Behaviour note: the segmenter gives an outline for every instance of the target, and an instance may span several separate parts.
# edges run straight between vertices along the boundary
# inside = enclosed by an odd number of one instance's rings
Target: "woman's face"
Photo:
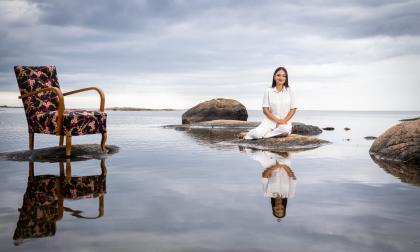
[[[284,70],[281,70],[277,71],[274,77],[274,79],[276,83],[276,85],[284,85],[286,81],[286,72]]]

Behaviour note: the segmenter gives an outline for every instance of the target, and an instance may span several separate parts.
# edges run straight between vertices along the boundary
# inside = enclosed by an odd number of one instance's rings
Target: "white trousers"
[[[250,131],[245,135],[244,139],[253,139],[268,138],[276,136],[283,135],[281,134],[287,135],[291,133],[292,127],[291,123],[280,125],[277,127],[273,129],[271,125],[267,123],[263,122],[258,126]]]

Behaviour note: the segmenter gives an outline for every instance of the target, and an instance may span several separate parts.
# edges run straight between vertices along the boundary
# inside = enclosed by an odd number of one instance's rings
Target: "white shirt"
[[[285,118],[291,109],[297,108],[296,103],[293,92],[290,87],[284,87],[280,93],[275,87],[273,88],[267,88],[264,94],[262,107],[268,107],[273,114],[277,117],[281,119]],[[270,128],[275,128],[276,124],[277,123],[266,117],[263,119],[263,123],[267,123],[272,127]],[[291,123],[291,119],[288,123]]]
[[[284,168],[277,168],[271,172],[271,176],[268,178],[262,178],[263,192],[265,197],[269,197],[274,198],[278,197],[285,198],[292,198],[295,196],[296,186],[296,179],[289,177],[289,176]]]
[[[276,164],[284,164],[289,166],[290,168],[291,164],[291,161],[290,156],[286,156],[286,157],[279,154],[267,151],[253,151],[247,148],[246,147],[245,151],[250,154],[251,158],[256,161],[257,161],[265,168],[269,167]]]

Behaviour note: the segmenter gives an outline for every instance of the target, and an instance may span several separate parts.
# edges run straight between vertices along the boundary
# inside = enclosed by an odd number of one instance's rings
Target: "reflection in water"
[[[210,129],[206,128],[191,128],[189,129],[176,129],[182,131],[183,131],[190,137],[197,141],[198,144],[208,146],[212,148],[220,149],[227,148],[226,146],[215,146],[215,144],[222,142],[229,141],[237,139],[239,134],[244,129],[236,129],[214,128]]]
[[[296,187],[296,177],[291,168],[290,154],[286,152],[282,153],[275,153],[267,151],[256,150],[240,147],[240,150],[249,154],[251,158],[259,162],[265,169],[262,174],[262,181],[264,197],[270,198],[273,216],[279,221],[286,216],[286,210],[288,198],[294,198]]]
[[[35,238],[40,238],[50,236],[54,236],[56,231],[56,222],[62,219],[64,210],[77,218],[94,219],[104,216],[104,195],[106,192],[106,169],[104,158],[101,162],[101,174],[89,176],[71,176],[71,164],[70,160],[66,160],[66,166],[64,169],[64,162],[59,162],[60,171],[60,175],[34,175],[34,162],[29,162],[29,172],[27,188],[23,198],[23,202],[22,206],[19,210],[20,214],[14,234],[13,239],[16,245],[20,245],[24,239]],[[99,212],[97,216],[93,217],[88,217],[81,215],[82,211],[70,209],[64,206],[64,199],[74,200],[88,198],[95,198],[99,196]]]
[[[395,163],[378,159],[373,156],[371,156],[372,160],[387,172],[392,175],[399,178],[402,182],[407,183],[418,186],[420,186],[420,165],[418,164],[413,164],[401,162],[399,163]]]

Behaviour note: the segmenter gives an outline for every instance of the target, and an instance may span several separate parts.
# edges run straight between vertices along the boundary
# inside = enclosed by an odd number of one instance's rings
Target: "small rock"
[[[367,137],[363,137],[367,140],[373,140],[377,138],[378,137],[372,136],[365,136]]]
[[[346,127],[345,126],[344,130],[347,131],[352,130],[350,128]]]
[[[398,121],[410,121],[419,120],[420,118],[420,117],[416,117],[414,118],[402,119]]]
[[[201,103],[186,111],[182,116],[182,124],[187,124],[206,121],[225,119],[226,120],[235,120],[246,121],[248,117],[247,111],[244,105],[237,101],[232,99],[227,99],[220,98],[214,99]]]
[[[326,127],[321,129],[328,131],[333,131],[334,129],[334,127]]]

